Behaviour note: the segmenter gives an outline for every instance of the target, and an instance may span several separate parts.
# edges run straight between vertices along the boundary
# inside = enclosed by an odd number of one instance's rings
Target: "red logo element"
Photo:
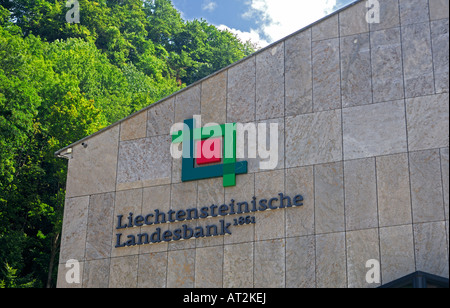
[[[204,140],[197,142],[197,149],[196,161],[197,165],[202,165],[216,163],[220,163],[222,159],[222,141],[219,137],[218,139],[210,139]]]

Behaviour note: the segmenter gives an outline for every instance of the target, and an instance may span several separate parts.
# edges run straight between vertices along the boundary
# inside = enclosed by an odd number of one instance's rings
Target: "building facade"
[[[359,1],[113,125],[56,153],[69,159],[67,189],[57,287],[193,287],[242,288],[377,287],[418,271],[449,278],[449,37],[448,0],[379,0],[379,23],[369,23],[367,1]],[[193,148],[206,132],[199,124],[200,115],[202,124],[213,123],[225,129],[231,123],[240,123],[215,135],[219,141],[215,144],[232,156],[216,161],[172,157],[173,152]],[[236,156],[236,137],[244,127],[248,129],[244,139],[244,159]],[[177,130],[171,129],[175,123],[191,123]],[[276,149],[270,157],[263,155],[268,148]],[[270,159],[275,159],[268,168],[261,168]],[[252,142],[253,127],[257,134],[256,143]],[[242,148],[237,141],[237,153]]]

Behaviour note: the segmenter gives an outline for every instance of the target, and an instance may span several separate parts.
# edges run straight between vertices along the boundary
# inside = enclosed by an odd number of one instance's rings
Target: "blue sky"
[[[284,37],[306,26],[355,0],[172,0],[175,7],[181,12],[183,19],[188,20],[198,19],[202,18],[222,29],[227,29],[236,34],[244,41],[249,39],[261,47],[263,47]]]

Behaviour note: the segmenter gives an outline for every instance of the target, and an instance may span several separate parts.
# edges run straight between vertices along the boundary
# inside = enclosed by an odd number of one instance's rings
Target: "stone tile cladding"
[[[65,282],[66,260],[80,260],[82,278],[77,287],[343,287],[376,287],[380,284],[366,284],[366,260],[376,259],[381,262],[381,283],[387,283],[415,271],[422,271],[448,277],[449,245],[449,43],[448,0],[380,0],[381,23],[368,25],[365,21],[365,1],[361,1],[193,85],[86,140],[87,148],[75,143],[69,165],[58,287],[74,287]],[[249,174],[237,176],[237,187],[223,188],[221,178],[181,184],[181,161],[170,158],[170,126],[200,113],[206,122],[279,123],[281,159],[274,171],[260,171],[257,160],[249,160]],[[266,198],[279,193],[304,195],[304,207],[256,213],[257,224],[233,228],[233,235],[115,249],[116,215],[132,212],[146,215],[157,208],[163,211],[207,206],[235,200],[250,200],[254,196]],[[155,226],[144,226],[128,232],[154,232]]]

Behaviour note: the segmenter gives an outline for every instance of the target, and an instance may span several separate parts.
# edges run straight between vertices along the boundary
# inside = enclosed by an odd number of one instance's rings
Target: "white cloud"
[[[212,12],[216,9],[217,5],[217,3],[212,0],[207,0],[203,2],[202,6],[202,10]]]
[[[250,40],[253,43],[257,45],[257,47],[261,47],[261,48],[266,46],[270,44],[268,42],[262,38],[261,37],[259,33],[255,30],[251,29],[251,31],[249,32],[242,31],[237,29],[231,28],[225,25],[221,25],[217,27],[219,28],[218,29],[223,31],[226,30],[236,35],[242,42],[246,42]]]
[[[276,41],[318,20],[332,12],[333,7],[337,4],[337,0],[248,0],[249,10],[242,15],[245,18],[252,19],[256,19],[259,26],[258,30],[254,30],[260,37],[264,38],[270,42]]]

